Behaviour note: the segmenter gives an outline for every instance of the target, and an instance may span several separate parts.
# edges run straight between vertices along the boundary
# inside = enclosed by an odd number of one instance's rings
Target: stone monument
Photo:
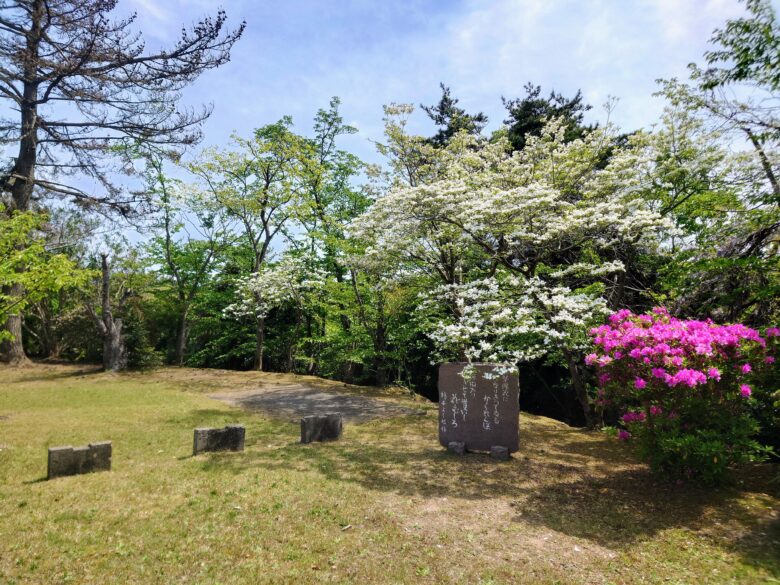
[[[438,387],[439,391],[439,438],[441,445],[454,453],[462,453],[466,451],[489,451],[497,459],[505,459],[519,448],[519,377],[517,371],[505,372],[506,367],[495,364],[458,362],[442,364],[439,369]]]

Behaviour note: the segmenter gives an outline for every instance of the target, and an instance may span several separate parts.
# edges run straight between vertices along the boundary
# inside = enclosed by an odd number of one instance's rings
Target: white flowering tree
[[[252,318],[256,325],[256,349],[255,362],[257,370],[262,370],[263,356],[265,341],[265,321],[271,311],[288,304],[294,306],[296,317],[296,331],[300,328],[302,312],[310,296],[322,290],[325,285],[326,274],[315,267],[309,259],[287,254],[274,264],[266,264],[258,271],[238,279],[236,285],[237,301],[225,308],[224,315],[236,318]]]
[[[460,359],[511,364],[556,352],[564,357],[572,377],[575,392],[587,414],[589,401],[579,368],[587,327],[605,314],[609,299],[621,288],[625,251],[654,247],[660,231],[669,225],[640,198],[637,169],[648,163],[636,152],[617,147],[615,130],[609,126],[591,131],[581,139],[565,142],[563,124],[552,120],[540,137],[530,137],[524,150],[510,154],[506,140],[487,141],[462,134],[438,153],[437,171],[426,184],[397,186],[376,201],[373,207],[353,224],[353,234],[370,242],[363,262],[384,262],[398,267],[399,273],[417,270],[438,276],[442,285],[430,293],[422,307],[443,306],[429,333],[438,348],[437,360]]]

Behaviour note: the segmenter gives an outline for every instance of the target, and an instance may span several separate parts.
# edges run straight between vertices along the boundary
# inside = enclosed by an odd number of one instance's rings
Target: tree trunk
[[[104,337],[103,348],[103,367],[105,371],[111,371],[115,372],[127,369],[127,354],[125,342],[122,332],[122,319],[112,320],[112,324],[107,329],[107,333]]]
[[[127,354],[124,336],[122,319],[114,318],[111,307],[110,290],[110,268],[106,255],[102,255],[101,315],[99,317],[90,304],[87,304],[87,310],[97,326],[98,332],[103,339],[103,366],[105,371],[120,371],[127,368]]]
[[[37,335],[28,328],[26,330],[39,340],[41,356],[48,359],[57,359],[61,356],[62,348],[61,341],[57,325],[57,317],[48,299],[44,299],[35,306],[37,315],[40,321],[40,330]],[[64,303],[64,297],[60,289],[58,299],[59,307],[62,307]]]
[[[320,342],[310,341],[313,339],[314,323],[314,317],[308,313],[306,316],[306,326],[307,338],[310,340],[309,345],[309,350],[310,358],[307,366],[306,373],[309,375],[314,375],[318,368],[318,358]]]
[[[380,317],[376,327],[374,338],[374,358],[373,363],[376,374],[375,373],[377,386],[383,387],[387,385],[388,381],[388,377],[387,366],[385,356],[387,343],[386,342],[386,327],[383,316],[384,303],[381,300],[378,304],[378,310]]]
[[[570,351],[564,351],[571,379],[571,383],[576,397],[582,408],[587,427],[591,429],[595,427],[596,421],[592,411],[580,365],[581,361],[575,353]]]
[[[176,365],[183,366],[185,357],[188,334],[189,333],[188,316],[189,307],[185,307],[182,311],[179,319],[176,346],[175,361]]]
[[[24,351],[22,340],[22,328],[23,318],[21,314],[17,313],[8,316],[5,325],[5,329],[12,337],[4,341],[1,346],[2,352],[2,361],[8,364],[16,366],[27,365],[29,361]],[[9,296],[19,296],[23,295],[23,287],[18,284],[10,286]]]
[[[341,378],[344,382],[349,383],[353,383],[355,376],[355,364],[352,360],[347,360],[342,363],[341,372]]]
[[[300,300],[296,301],[295,314],[296,317],[293,335],[288,348],[288,362],[287,371],[291,373],[295,373],[295,363],[297,355],[297,341],[300,336],[300,332],[303,319],[302,309]]]
[[[376,372],[376,385],[379,387],[383,387],[387,386],[388,382],[387,370],[381,361],[378,358],[375,362]]]
[[[36,0],[30,8],[31,27],[27,36],[25,78],[23,86],[23,99],[19,108],[21,120],[19,150],[8,182],[11,187],[12,203],[13,211],[29,211],[33,188],[37,155],[37,131],[38,119],[37,114],[38,84],[36,80],[40,41],[42,32],[41,22],[43,17],[43,4]],[[5,326],[6,330],[12,337],[2,343],[2,361],[12,364],[19,365],[28,362],[23,346],[22,327],[23,316],[20,310],[17,314],[8,316]],[[6,290],[11,298],[21,298],[25,294],[23,285],[15,284]]]
[[[263,371],[263,358],[264,350],[265,328],[265,317],[257,318],[256,327],[256,348],[254,362],[254,369],[257,371]]]

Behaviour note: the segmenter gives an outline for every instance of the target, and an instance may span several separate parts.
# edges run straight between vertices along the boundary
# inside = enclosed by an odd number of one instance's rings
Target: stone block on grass
[[[228,425],[223,428],[197,428],[194,430],[193,451],[193,455],[209,451],[243,451],[245,442],[245,427],[242,425],[235,424],[233,425]]]
[[[307,443],[337,440],[341,437],[343,430],[343,421],[341,413],[329,413],[321,415],[312,415],[301,418],[301,443]]]
[[[65,446],[48,448],[48,467],[47,478],[52,479],[58,477],[89,473],[95,471],[106,471],[111,469],[112,445],[110,441],[92,443],[82,447]]]

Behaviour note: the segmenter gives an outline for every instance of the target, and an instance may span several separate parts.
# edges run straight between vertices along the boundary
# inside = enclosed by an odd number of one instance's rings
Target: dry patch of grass
[[[768,583],[780,581],[780,497],[766,465],[743,470],[736,486],[714,491],[656,483],[618,442],[601,434],[581,431],[541,417],[521,415],[521,450],[511,462],[501,464],[477,453],[461,458],[446,453],[436,442],[436,406],[410,400],[400,392],[353,387],[309,377],[180,369],[115,376],[67,366],[38,366],[22,370],[0,369],[0,583],[200,583]],[[407,416],[347,426],[342,442],[299,446],[297,425],[240,410],[208,398],[208,394],[243,391],[278,384],[300,384],[382,398],[428,410],[427,416]],[[44,482],[47,445],[78,444],[104,439],[114,441],[114,471]],[[193,427],[242,422],[248,427],[245,453],[190,456]]]

